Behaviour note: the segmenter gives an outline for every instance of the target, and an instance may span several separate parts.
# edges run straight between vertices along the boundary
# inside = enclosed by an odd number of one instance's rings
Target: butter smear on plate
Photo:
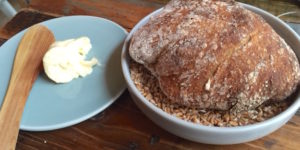
[[[65,83],[69,82],[74,79],[79,77],[84,77],[87,75],[92,73],[93,67],[94,65],[98,64],[98,61],[95,57],[90,60],[85,60],[86,56],[92,47],[89,37],[81,37],[76,39],[70,39],[63,41],[57,41],[51,45],[49,49],[46,53],[43,58],[43,64],[44,70],[47,76],[52,80],[57,83]]]

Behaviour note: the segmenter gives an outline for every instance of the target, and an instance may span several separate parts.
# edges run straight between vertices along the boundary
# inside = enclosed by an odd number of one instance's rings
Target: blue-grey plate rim
[[[33,126],[28,126],[20,124],[20,129],[26,131],[49,131],[63,128],[71,126],[82,122],[96,115],[101,112],[115,102],[122,94],[125,91],[126,87],[125,82],[124,80],[124,85],[119,92],[110,99],[111,100],[97,109],[83,116],[73,120],[66,122],[58,124],[45,126],[39,126],[41,127]],[[40,24],[47,26],[47,23],[52,21],[55,20],[62,20],[66,18],[73,18],[77,17],[79,18],[83,17],[86,18],[97,19],[103,21],[108,22],[119,28],[125,33],[125,36],[124,41],[128,34],[127,30],[118,24],[110,20],[103,18],[94,16],[82,15],[74,15],[72,16],[65,16],[51,19],[46,21],[40,22]],[[16,37],[24,35],[24,34],[27,30],[29,27],[19,32],[9,39],[4,43],[0,46],[0,49],[8,42],[12,40],[16,40]],[[1,109],[1,105],[0,103],[0,107]]]

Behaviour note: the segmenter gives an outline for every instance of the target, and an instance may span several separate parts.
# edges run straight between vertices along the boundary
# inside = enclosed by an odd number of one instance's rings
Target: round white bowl
[[[213,144],[234,144],[246,142],[254,140],[262,137],[267,135],[276,130],[285,124],[296,112],[300,106],[299,90],[296,91],[295,101],[293,103],[290,107],[278,115],[268,120],[251,125],[242,126],[238,127],[213,127],[196,124],[182,120],[165,112],[148,101],[140,92],[136,87],[133,82],[130,76],[128,47],[132,36],[135,31],[142,26],[148,21],[150,17],[160,12],[163,9],[158,9],[147,16],[140,21],[131,31],[125,41],[122,52],[122,56],[121,60],[123,73],[130,93],[133,99],[136,104],[145,114],[147,116],[158,125],[164,129],[180,137],[193,141],[202,143]],[[256,7],[241,3],[245,8],[254,12],[262,16],[275,30],[292,48],[295,52],[299,60],[300,52],[300,39],[298,35],[286,24],[283,21],[269,13]]]

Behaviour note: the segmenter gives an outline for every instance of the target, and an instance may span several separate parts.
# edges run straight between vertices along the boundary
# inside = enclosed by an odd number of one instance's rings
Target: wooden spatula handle
[[[0,112],[0,150],[14,150],[18,134],[20,122],[26,101],[31,89],[34,82],[38,75],[43,57],[45,53],[49,47],[55,40],[53,34],[45,27],[41,25],[36,25],[28,29],[28,30],[24,35],[20,43],[16,54],[9,84]]]
[[[17,82],[21,80],[15,76],[16,77],[11,77],[10,84],[8,88],[7,93],[4,99],[0,112],[0,128],[1,132],[0,137],[0,148],[4,150],[12,150],[15,148],[15,144],[17,139],[21,118],[28,95],[31,88],[31,84],[22,82],[22,81],[19,83]]]

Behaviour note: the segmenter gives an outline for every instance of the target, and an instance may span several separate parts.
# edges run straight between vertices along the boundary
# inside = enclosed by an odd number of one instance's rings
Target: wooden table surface
[[[41,132],[30,132],[20,131],[17,145],[17,149],[27,150],[44,149],[133,149],[160,149],[164,150],[171,149],[300,149],[300,114],[295,115],[288,123],[278,130],[271,134],[258,140],[242,144],[221,146],[201,144],[186,140],[171,134],[156,125],[143,114],[136,106],[129,95],[128,91],[125,91],[119,99],[111,106],[99,114],[83,122],[73,126],[53,131]],[[53,18],[66,15],[89,15],[107,18],[116,22],[125,28],[129,31],[139,20],[154,10],[159,8],[166,4],[168,0],[46,0],[31,0],[28,6],[19,12],[13,19],[0,29],[0,45],[19,31],[36,23]],[[276,1],[264,0],[240,0],[243,2],[258,6],[276,15],[290,11],[300,11],[297,0]],[[284,20],[291,22],[300,22],[299,14],[293,16],[283,17]]]

